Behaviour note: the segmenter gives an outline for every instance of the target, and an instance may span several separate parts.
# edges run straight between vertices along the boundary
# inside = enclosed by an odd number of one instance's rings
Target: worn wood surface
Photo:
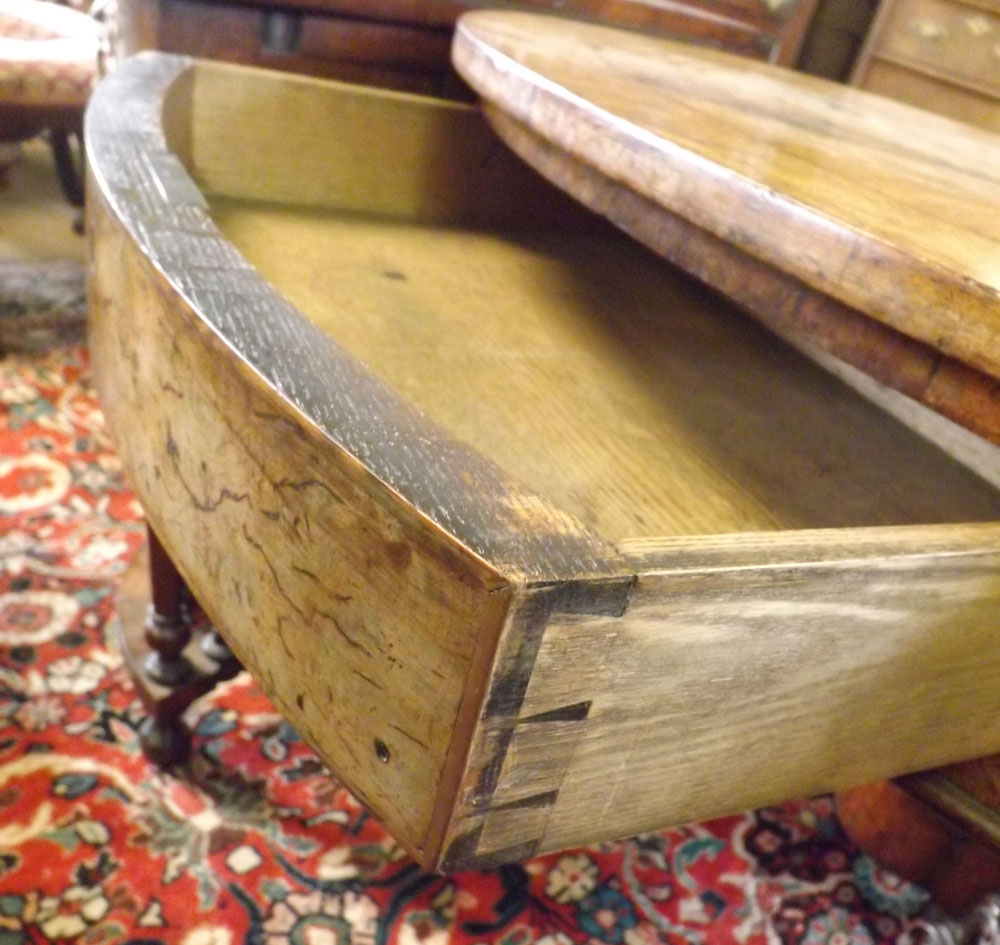
[[[128,242],[106,229],[96,202],[91,204],[98,250],[92,349],[104,408],[135,487],[157,532],[198,598],[237,654],[293,724],[347,783],[417,855],[422,855],[475,642],[467,628],[476,625],[487,638],[504,605],[503,582],[494,573],[433,538],[415,513],[396,513],[392,493],[354,460],[309,429],[300,430],[293,408],[267,393],[250,371],[217,372],[228,352],[171,297],[169,305],[157,275]],[[390,763],[382,764],[375,749],[378,741],[389,747]]]
[[[461,74],[495,107],[568,156],[587,165],[674,216],[799,281],[808,288],[994,378],[1000,376],[1000,280],[996,260],[1000,246],[1000,140],[994,135],[848,88],[725,56],[589,25],[567,25],[531,15],[480,12],[461,20],[452,53]]]
[[[770,328],[813,352],[823,353],[926,406],[994,444],[1000,444],[1000,387],[996,378],[868,316],[807,285],[798,277],[699,227],[557,147],[496,107],[486,106],[490,120],[506,142],[549,179],[674,264],[717,289]]]
[[[414,405],[534,490],[608,539],[755,530],[1000,519],[1000,494],[688,277],[614,232],[569,237],[559,229],[498,231],[253,203],[212,200],[210,212],[223,234],[286,298]]]
[[[475,837],[480,856],[510,857],[516,845],[522,854],[587,842],[596,829],[612,837],[871,781],[884,765],[908,771],[929,767],[939,758],[977,755],[1000,738],[997,631],[1000,614],[1000,524],[946,528],[784,533],[622,544],[639,578],[622,617],[552,618],[536,636],[533,669],[520,697],[484,711],[462,797],[463,828]]]
[[[536,549],[510,547],[513,557],[551,581],[560,573],[614,575],[601,542],[586,535],[565,515],[506,484],[494,468],[410,409],[297,314],[215,234],[197,190],[164,145],[158,112],[163,91],[186,66],[176,59],[139,59],[103,87],[88,117],[88,137],[93,173],[90,224],[94,255],[92,349],[104,409],[153,526],[211,618],[285,714],[346,782],[417,856],[433,863],[435,853],[429,828],[439,796],[446,802],[452,737],[479,646],[487,648],[507,605],[509,580],[482,559],[503,560],[502,545],[527,539]],[[553,556],[546,561],[544,529],[527,523],[549,518]],[[472,550],[441,530],[458,522]],[[389,762],[380,761],[377,742],[388,746]]]
[[[851,393],[636,246],[623,246],[516,163],[472,110],[295,78],[245,76],[258,104],[257,125],[245,130],[214,97],[241,85],[233,68],[153,56],[132,59],[99,90],[89,114],[92,349],[101,398],[129,474],[165,547],[232,649],[327,764],[427,867],[497,863],[581,840],[600,839],[981,754],[1000,747],[1000,696],[990,684],[1000,615],[1000,526],[947,523],[997,514],[997,493]],[[294,179],[320,159],[297,152],[312,145],[339,176],[368,141],[392,140],[391,158],[346,184]],[[514,233],[500,168],[532,208]],[[315,122],[308,137],[270,119],[293,104]],[[228,164],[254,163],[263,175],[228,171],[220,127],[237,128]],[[560,351],[592,385],[548,375]],[[438,353],[450,363],[418,376],[403,370]],[[288,131],[289,167],[280,172],[273,140]],[[887,527],[787,532],[803,524],[876,525]],[[486,403],[534,396],[530,411]],[[262,213],[269,167],[275,183],[268,214]],[[246,116],[247,102],[233,95],[232,116]],[[485,376],[489,356],[509,375]],[[582,464],[593,480],[576,496]],[[595,258],[616,263],[598,280]]]
[[[393,492],[445,530],[452,529],[471,552],[518,575],[538,580],[616,573],[615,550],[607,540],[587,530],[551,502],[526,491],[500,469],[419,412],[274,290],[220,234],[208,215],[208,204],[177,155],[189,156],[197,171],[198,99],[214,74],[245,72],[249,81],[254,71],[209,63],[188,73],[176,58],[146,54],[119,80],[108,83],[106,107],[93,110],[88,127],[97,147],[105,143],[98,178],[124,229],[151,262],[170,273],[170,289],[195,309],[206,331],[224,341],[270,391],[304,415],[317,429],[358,461]],[[265,95],[260,96],[257,129],[263,142],[276,136],[267,116],[309,96],[303,89],[314,88],[328,107],[340,100],[335,116],[349,129],[364,115],[370,140],[399,135],[391,154],[399,178],[399,158],[422,153],[426,161],[408,169],[414,180],[395,189],[385,171],[361,176],[345,188],[348,210],[357,208],[353,201],[371,196],[376,214],[474,218],[505,202],[499,197],[484,209],[455,207],[456,194],[482,192],[472,181],[444,183],[435,173],[458,170],[492,184],[496,162],[517,163],[484,125],[478,124],[479,141],[469,142],[475,156],[432,161],[433,157],[463,151],[472,123],[449,120],[457,108],[472,116],[473,110],[394,94],[272,74],[274,106],[267,108]],[[401,127],[393,121],[402,105],[409,105],[423,117]],[[234,139],[235,165],[249,159],[240,138]],[[342,153],[357,153],[357,143],[342,133]],[[336,136],[334,131],[312,137],[318,148]],[[158,76],[157,69],[178,73],[175,83]],[[400,195],[394,214],[389,202],[393,193]],[[418,182],[430,175],[423,198]],[[159,96],[163,97],[163,131],[160,127]],[[275,200],[291,199],[281,188]],[[293,150],[303,138],[287,141]],[[391,107],[380,111],[380,99]]]

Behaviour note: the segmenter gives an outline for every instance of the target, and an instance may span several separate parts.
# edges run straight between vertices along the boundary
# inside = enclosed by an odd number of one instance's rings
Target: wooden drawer
[[[970,757],[999,746],[1000,492],[697,283],[572,202],[513,157],[473,108],[218,64],[147,55],[130,60],[97,90],[88,118],[93,363],[107,418],[154,529],[216,625],[282,712],[351,789],[426,866],[481,866]]]
[[[1000,133],[1000,102],[991,96],[962,87],[905,66],[881,60],[870,62],[864,84],[866,89],[915,106],[940,113]]]
[[[853,84],[905,102],[992,130],[1000,128],[1000,6],[993,0],[883,0],[852,75]]]
[[[1000,9],[994,11],[979,5],[967,5],[949,0],[900,0],[894,4],[885,23],[878,53],[880,57],[921,69],[965,86],[1000,95]]]

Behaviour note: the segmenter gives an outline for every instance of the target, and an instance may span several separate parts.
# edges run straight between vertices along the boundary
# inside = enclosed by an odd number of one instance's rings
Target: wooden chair
[[[0,142],[20,142],[46,132],[52,150],[61,187],[68,200],[76,207],[83,206],[82,155],[81,148],[83,111],[98,74],[104,31],[93,17],[77,10],[40,0],[0,0]]]

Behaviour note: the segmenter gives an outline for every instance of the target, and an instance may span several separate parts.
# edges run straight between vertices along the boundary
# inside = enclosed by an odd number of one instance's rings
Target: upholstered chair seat
[[[42,0],[0,0],[0,141],[8,143],[22,141],[45,132],[52,146],[63,190],[72,203],[82,205],[81,158],[73,154],[70,138],[81,139],[83,109],[98,75],[103,33],[101,25],[92,17],[77,10]]]

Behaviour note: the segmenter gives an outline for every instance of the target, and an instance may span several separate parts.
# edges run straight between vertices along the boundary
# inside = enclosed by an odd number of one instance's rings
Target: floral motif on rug
[[[421,871],[372,817],[329,774],[244,673],[193,705],[187,716],[196,733],[193,759],[172,773],[160,772],[141,755],[136,731],[143,713],[118,655],[110,645],[116,581],[143,539],[142,512],[123,479],[88,378],[86,352],[73,346],[33,357],[11,356],[0,362],[0,945],[53,942],[207,945],[442,945],[446,942],[506,945],[637,945],[703,943],[870,945],[900,941],[925,926],[930,914],[923,891],[882,871],[843,836],[827,797],[542,857],[489,872],[434,876]]]

